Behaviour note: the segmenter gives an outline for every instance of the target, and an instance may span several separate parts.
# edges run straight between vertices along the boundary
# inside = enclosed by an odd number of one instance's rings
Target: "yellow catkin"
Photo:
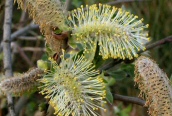
[[[138,57],[138,56],[137,52],[141,50],[145,50],[145,44],[149,41],[148,32],[145,30],[149,27],[148,23],[146,26],[143,22],[143,19],[138,20],[138,16],[136,16],[120,8],[118,8],[103,4],[95,4],[90,6],[86,5],[85,10],[82,5],[81,8],[78,8],[70,12],[68,19],[69,25],[72,29],[73,34],[72,35],[74,39],[75,37],[75,42],[80,43],[85,48],[85,52],[87,52],[90,54],[94,53],[98,45],[99,49],[99,55],[101,55],[103,59],[113,58],[115,59],[119,58],[120,59],[133,59],[134,57]]]
[[[1,81],[0,84],[0,88],[1,92],[5,94],[5,95],[9,93],[11,94],[18,95],[22,94],[23,93],[31,91],[36,88],[39,84],[37,81],[38,78],[39,80],[42,76],[43,72],[44,71],[38,68],[34,68],[25,73],[20,75],[21,76],[16,76],[12,78],[7,78]]]
[[[135,62],[135,77],[134,81],[137,83],[140,90],[141,91],[139,96],[145,99],[146,101],[145,106],[149,107],[148,108],[148,111],[151,116],[172,116],[172,88],[170,84],[170,82],[167,76],[159,67],[156,63],[156,62],[146,57],[142,56]]]
[[[84,56],[70,56],[68,59],[64,58],[64,52],[61,58],[61,62],[59,65],[56,63],[52,63],[52,65],[53,69],[50,70],[38,81],[43,84],[39,87],[41,89],[40,93],[50,100],[49,102],[51,106],[55,109],[55,115],[60,116],[99,116],[99,115],[96,110],[100,109],[105,110],[105,109],[102,105],[105,101],[106,94],[105,83],[104,83],[102,78],[99,74],[99,71],[94,70],[94,67],[95,68],[93,64],[86,60]]]

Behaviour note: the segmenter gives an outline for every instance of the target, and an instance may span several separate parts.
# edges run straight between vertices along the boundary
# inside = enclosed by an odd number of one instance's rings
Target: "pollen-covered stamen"
[[[141,50],[145,50],[144,44],[145,44],[149,41],[148,34],[145,30],[149,26],[143,24],[143,19],[139,20],[137,19],[138,17],[131,14],[120,9],[106,5],[99,4],[98,6],[96,5],[88,6],[87,4],[85,12],[82,5],[81,8],[76,9],[71,12],[68,18],[69,22],[69,24],[73,29],[73,35],[75,39],[76,37],[76,42],[80,43],[86,48],[86,52],[89,47],[94,48],[91,46],[97,46],[97,41],[100,48],[100,55],[102,55],[104,59],[110,58],[119,58],[124,59],[126,58],[131,59],[134,57],[138,57],[137,52]]]
[[[84,56],[71,56],[67,59],[64,58],[64,51],[62,57],[61,55],[62,62],[58,65],[53,63],[53,69],[44,76],[44,78],[39,80],[39,81],[44,84],[39,88],[42,89],[41,94],[45,95],[45,99],[46,98],[50,99],[50,103],[55,110],[55,114],[57,115],[68,116],[72,115],[73,116],[87,116],[91,115],[98,116],[98,114],[95,110],[101,109],[105,110],[102,106],[103,103],[107,103],[104,100],[106,95],[105,84],[102,78],[98,76],[99,72],[95,70],[93,64],[86,60]]]

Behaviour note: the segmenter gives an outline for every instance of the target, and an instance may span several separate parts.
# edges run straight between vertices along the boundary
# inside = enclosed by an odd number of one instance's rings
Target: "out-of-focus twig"
[[[12,33],[11,37],[11,41],[12,41],[17,37],[22,35],[26,33],[30,30],[35,29],[37,29],[39,26],[32,23],[30,24],[25,27],[24,27],[13,33]]]
[[[114,59],[114,60],[106,64],[102,67],[99,68],[100,71],[109,69],[110,68],[114,66],[116,65],[114,64],[117,64],[121,62],[122,61],[124,61],[120,59],[118,60],[119,59]]]
[[[12,18],[13,2],[13,0],[6,0],[5,5],[5,13],[4,24],[3,31],[4,29],[3,36],[3,44],[2,42],[3,47],[4,61],[3,59],[5,73],[5,77],[8,78],[13,76],[12,67],[11,53],[11,49],[9,48],[11,48],[10,44],[11,36],[11,32]],[[8,108],[9,111],[11,116],[15,116],[14,106],[12,96],[9,94],[7,94]]]
[[[66,0],[65,7],[66,5],[66,7],[67,12],[70,8],[72,1],[73,0]]]
[[[24,23],[26,20],[27,12],[26,11],[22,11],[22,13],[20,19],[20,23]]]
[[[27,64],[31,67],[33,66],[33,64],[24,52],[22,48],[19,46],[17,46],[18,51],[22,58],[25,60]]]
[[[169,36],[165,38],[155,42],[149,45],[147,45],[146,49],[149,50],[154,48],[158,46],[160,46],[164,44],[172,42],[172,36]]]
[[[32,23],[34,22],[31,23],[25,27],[22,28],[11,34],[11,38],[10,41],[12,41],[19,36],[23,35],[29,31],[30,30],[39,28],[39,26],[34,24]],[[0,47],[0,53],[2,50],[2,41]]]
[[[40,38],[42,37],[39,36],[35,37],[36,36],[18,36],[20,37],[16,37],[20,40],[24,40],[33,41],[40,40],[45,40]]]
[[[145,105],[145,101],[137,97],[132,97],[126,96],[115,94],[114,95],[114,100],[118,100],[123,101],[129,103],[131,103],[143,106]]]
[[[25,96],[24,96],[20,97],[20,98],[15,105],[15,110],[17,115],[19,115],[19,113],[23,107],[24,105],[25,107],[25,105],[29,99],[29,97]]]
[[[110,2],[106,3],[109,5],[113,5],[121,3],[132,2],[137,2],[150,1],[148,0],[118,0]]]
[[[45,48],[35,47],[23,47],[22,50],[25,51],[38,52],[45,52],[47,50]]]

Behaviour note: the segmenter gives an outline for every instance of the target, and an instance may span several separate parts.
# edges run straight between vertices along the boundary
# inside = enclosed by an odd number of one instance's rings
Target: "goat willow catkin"
[[[49,45],[53,52],[60,53],[62,48],[64,48],[65,40],[61,39],[61,40],[54,38],[53,34],[53,29],[56,28],[60,29],[62,31],[67,31],[68,28],[65,23],[65,17],[67,16],[66,13],[65,9],[60,1],[61,0],[15,0],[19,5],[21,9],[26,10],[28,11],[30,16],[33,18],[34,22],[35,22],[40,26],[41,32],[45,35],[47,44]]]
[[[81,43],[85,48],[86,46],[85,52],[89,52],[91,54],[96,51],[95,50],[98,43],[100,49],[99,53],[104,59],[111,58],[118,58],[123,59],[127,58],[129,59],[133,59],[133,57],[138,57],[137,52],[141,50],[145,50],[144,44],[146,44],[149,40],[148,34],[145,30],[150,25],[144,25],[143,23],[143,19],[139,20],[138,17],[131,14],[119,8],[108,6],[110,5],[106,5],[98,4],[100,5],[96,5],[88,6],[87,4],[85,10],[82,5],[81,8],[76,9],[71,12],[68,18],[70,27],[71,27],[73,32],[73,36],[76,42]]]
[[[151,116],[172,116],[172,88],[170,84],[170,82],[167,76],[158,66],[155,61],[143,56],[141,56],[135,63],[135,77],[134,81],[137,83],[140,90],[141,91],[139,96],[145,99],[146,101],[145,106],[147,106],[149,111],[148,111]]]
[[[48,25],[53,27],[57,27],[61,29],[61,30],[65,30],[66,29],[65,20],[66,13],[65,9],[60,1],[61,0],[15,0],[23,10],[27,10],[29,13],[29,14],[37,24],[39,24],[43,29]]]
[[[55,109],[55,115],[60,116],[99,116],[97,110],[100,109],[106,110],[103,105],[104,104],[106,103],[105,99],[106,95],[106,86],[102,78],[99,74],[99,72],[95,70],[93,64],[88,61],[83,57],[85,56],[78,56],[70,57],[66,59],[64,57],[64,52],[62,56],[61,55],[62,60],[60,64],[59,65],[55,62],[53,63],[52,61],[53,69],[49,70],[41,79],[38,80],[43,84],[40,87],[41,90],[40,93],[50,100],[49,102],[51,106]]]
[[[20,75],[21,76],[11,78],[5,79],[0,82],[0,88],[1,92],[5,94],[10,93],[10,94],[19,95],[23,93],[28,92],[36,88],[39,84],[37,81],[38,78],[39,80],[42,76],[43,72],[44,71],[38,68],[33,68],[35,69],[32,69],[29,71],[25,73]]]

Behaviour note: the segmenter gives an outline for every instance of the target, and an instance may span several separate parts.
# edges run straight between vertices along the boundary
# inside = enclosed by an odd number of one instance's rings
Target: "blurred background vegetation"
[[[124,0],[118,0],[114,1],[110,0],[73,0],[69,6],[69,10],[79,7],[86,4],[90,5],[96,3],[113,3],[113,5],[117,7],[121,7],[134,14],[139,16],[139,18],[144,18],[144,23],[150,25],[149,30],[149,34],[151,38],[151,43],[164,38],[168,36],[172,35],[172,0],[131,0],[131,2]],[[42,58],[42,59],[46,57],[44,46],[45,45],[44,41],[44,37],[40,33],[38,28],[31,30],[16,38],[12,45],[13,67],[13,72],[21,72],[19,73],[25,72],[30,68],[36,66],[36,61]],[[137,96],[139,92],[137,88],[134,85],[133,79],[134,75],[134,68],[133,64],[126,65],[125,63],[122,63],[109,70],[113,70],[112,78],[107,77],[108,83],[110,87],[112,92],[128,96]],[[114,100],[112,104],[108,106],[108,113],[101,115],[108,116],[147,116],[146,109],[140,106],[128,103]],[[172,44],[169,43],[159,47],[152,49],[149,54],[154,59],[155,59],[162,69],[167,73],[168,77],[170,77],[172,73]],[[21,116],[39,116],[43,115],[39,110],[46,108],[46,100],[42,96],[37,93],[35,93],[26,98],[25,99],[26,103],[19,112]],[[18,5],[14,3],[13,14],[13,19],[12,31],[13,33],[18,30],[23,28],[31,23],[32,19],[29,18],[28,14],[18,9]],[[0,40],[2,41],[3,28],[4,10],[4,4],[5,0],[0,0]],[[4,97],[0,99],[0,116],[5,116],[7,112],[6,100]],[[0,56],[0,71],[3,72],[2,50]],[[15,102],[16,104],[20,98],[15,98]]]

